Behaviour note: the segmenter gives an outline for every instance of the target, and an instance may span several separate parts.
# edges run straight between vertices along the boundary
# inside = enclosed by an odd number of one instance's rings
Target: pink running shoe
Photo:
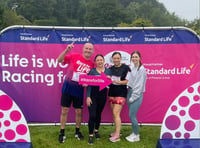
[[[110,136],[109,140],[114,143],[115,142],[120,141],[120,137],[116,135],[115,135],[111,137]]]
[[[110,134],[109,137],[113,137],[115,134],[115,132],[114,132]],[[121,136],[122,136],[121,132],[120,135]]]
[[[109,137],[113,137],[115,134],[115,132],[114,132],[110,134]]]

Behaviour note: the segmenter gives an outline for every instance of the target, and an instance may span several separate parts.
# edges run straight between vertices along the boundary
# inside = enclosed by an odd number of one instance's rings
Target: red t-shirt
[[[94,67],[94,63],[90,60],[86,60],[81,54],[73,53],[75,54],[66,55],[64,59],[64,64],[69,64],[66,72],[66,79],[68,80],[72,80],[78,82],[78,75],[83,74],[88,74],[91,68],[92,69]]]
[[[94,67],[94,63],[90,60],[86,60],[81,54],[77,54],[73,53],[75,54],[66,55],[64,59],[64,64],[69,64],[65,72],[66,76],[65,77],[65,81],[63,85],[62,92],[62,93],[67,94],[71,94],[69,95],[75,96],[79,98],[83,98],[83,87],[79,85],[78,86],[79,76],[81,74],[88,74],[91,68],[92,69]]]

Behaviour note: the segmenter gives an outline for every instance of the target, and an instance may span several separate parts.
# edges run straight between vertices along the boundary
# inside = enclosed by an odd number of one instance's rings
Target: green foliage
[[[195,21],[189,22],[188,21],[187,27],[191,28],[194,32],[195,31],[200,37],[200,18],[198,19],[193,20]]]
[[[138,27],[152,27],[153,25],[151,21],[149,20],[147,20],[140,18],[138,19],[134,21],[133,21],[132,25]]]
[[[0,29],[2,29],[8,26],[15,25],[30,25],[31,23],[22,16],[21,15],[17,15],[14,11],[6,9],[5,10],[1,9],[0,10],[0,19],[1,17],[0,25]]]
[[[87,140],[88,140],[88,126],[81,126],[81,132],[82,132],[84,136],[84,140],[80,141],[74,138],[75,128],[75,126],[66,126],[66,135],[67,139],[66,139],[65,143],[61,144],[58,143],[59,126],[41,126],[35,127],[31,126],[30,128],[29,126],[31,136],[31,140],[34,148],[56,148],[60,147],[75,148],[73,147],[80,148],[85,148],[89,147]],[[127,126],[123,125],[121,129],[122,136],[120,137],[121,139],[119,142],[113,143],[109,141],[109,137],[108,135],[114,130],[114,126],[110,126],[106,125],[108,126],[101,126],[99,132],[101,136],[101,140],[96,140],[94,141],[94,145],[91,147],[98,148],[104,147],[107,148],[125,148],[129,147],[140,148],[155,148],[160,134],[160,127],[150,126],[144,126],[140,127],[140,137],[141,141],[139,142],[131,143],[125,140],[125,137],[129,135],[131,132],[131,126]]]
[[[28,0],[0,0],[0,29],[4,28],[11,25],[20,24],[24,25],[31,24],[35,25],[56,26],[74,26],[97,27],[112,27],[121,26],[125,27],[127,26],[131,27],[142,26],[186,26],[191,28],[199,34],[199,28],[200,28],[197,24],[196,20],[189,22],[181,19],[173,13],[169,13],[163,4],[158,2],[157,0]]]
[[[124,15],[122,9],[121,5],[118,2],[118,0],[106,0],[92,1],[92,0],[88,3],[87,8],[88,8],[86,13],[85,16],[85,25],[88,26],[99,26],[103,27],[110,26],[115,26],[122,20],[123,20]]]
[[[35,25],[46,26],[53,26],[57,24],[57,20],[55,19],[41,19],[39,20],[34,20],[33,24]]]
[[[118,27],[152,27],[153,25],[151,21],[150,20],[146,20],[141,18],[134,20],[131,24],[123,23],[118,24]]]

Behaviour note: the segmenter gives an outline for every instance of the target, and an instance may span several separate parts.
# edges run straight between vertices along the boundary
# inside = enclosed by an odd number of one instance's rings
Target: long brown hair
[[[142,60],[141,53],[138,51],[136,50],[132,52],[131,55],[131,59],[134,53],[135,54],[136,54],[140,57],[139,66],[137,70],[139,70],[142,65],[141,58]]]

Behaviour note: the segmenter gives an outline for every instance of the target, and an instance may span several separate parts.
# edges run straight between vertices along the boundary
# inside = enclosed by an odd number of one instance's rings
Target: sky
[[[183,19],[185,19],[189,21],[191,21],[195,19],[199,19],[200,17],[200,0],[157,0],[162,3],[163,3],[166,8],[170,13],[174,12],[177,16]]]

